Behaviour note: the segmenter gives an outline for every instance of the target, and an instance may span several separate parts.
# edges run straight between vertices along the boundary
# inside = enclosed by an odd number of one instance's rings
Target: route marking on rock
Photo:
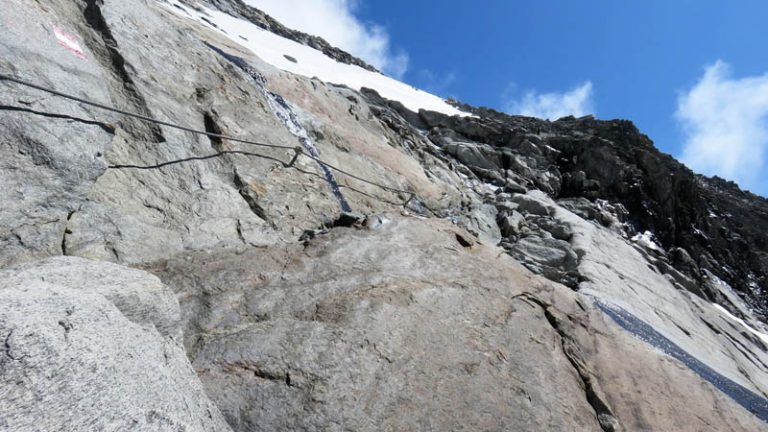
[[[79,43],[77,37],[56,26],[53,27],[54,34],[58,41],[59,45],[60,45],[81,59],[85,59],[86,58],[83,50]]]

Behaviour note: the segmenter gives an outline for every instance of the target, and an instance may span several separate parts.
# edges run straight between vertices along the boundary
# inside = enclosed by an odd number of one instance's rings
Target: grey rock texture
[[[225,431],[229,429],[217,407],[206,396],[200,382],[190,365],[180,339],[179,306],[171,291],[152,275],[113,264],[63,256],[0,272],[0,337],[4,342],[0,362],[0,386],[3,390],[0,399],[0,429],[11,431],[139,430],[166,431]]]
[[[161,0],[6,0],[1,10],[0,71],[113,106],[200,130],[289,147],[265,148],[149,124],[7,83],[0,83],[0,269],[0,350],[0,430],[494,430],[754,431],[766,429],[765,423],[688,364],[623,330],[600,306],[619,307],[762,402],[768,395],[768,342],[763,338],[765,266],[765,202],[721,181],[697,177],[660,152],[628,122],[568,118],[550,122],[467,107],[477,116],[462,118],[424,111],[414,113],[368,89],[353,89],[279,71],[210,27],[189,20]],[[204,3],[321,50],[343,62],[358,63],[318,39],[290,31],[241,1],[209,0]],[[322,159],[356,176],[409,193],[393,192],[336,172],[337,192],[315,161],[301,157],[288,166],[301,139],[309,140]],[[57,41],[62,32],[83,51],[67,49]]]
[[[590,303],[590,298],[531,274],[498,248],[467,241],[470,235],[446,222],[386,215],[378,228],[337,228],[306,243],[255,249],[243,253],[193,254],[148,267],[178,292],[184,314],[187,351],[207,390],[235,430],[697,430],[710,427],[719,430],[760,430],[764,425],[695,374],[622,331]]]
[[[204,250],[270,244],[279,239],[297,239],[304,230],[317,228],[338,218],[341,211],[317,164],[304,158],[292,170],[282,166],[293,157],[293,150],[255,148],[240,143],[212,141],[208,138],[88,108],[28,89],[17,87],[1,94],[1,103],[15,108],[3,109],[4,139],[10,156],[2,160],[3,196],[0,264],[9,265],[36,258],[61,254],[132,264],[155,260],[188,250]],[[304,126],[318,138],[315,143],[322,158],[355,174],[395,188],[414,190],[421,201],[437,207],[460,200],[457,192],[448,190],[447,181],[457,178],[443,163],[425,155],[438,184],[429,180],[419,163],[386,141],[387,131],[368,111],[367,105],[349,100],[351,91],[278,71],[236,47],[178,17],[154,1],[116,2],[69,2],[52,0],[31,8],[19,0],[12,0],[2,15],[7,22],[34,22],[29,31],[13,31],[0,42],[2,58],[19,60],[0,64],[3,71],[120,108],[203,130],[219,131],[253,140],[291,147],[298,145],[297,139],[271,110],[262,90],[248,76],[212,51],[205,43],[216,43],[248,58],[267,78],[269,88],[289,101],[301,101],[305,106],[292,105]],[[368,213],[399,206],[408,198],[347,178],[338,179],[352,210]],[[84,59],[58,45],[53,31],[58,27],[70,32],[84,49]],[[191,156],[209,158],[202,161],[187,161]],[[19,173],[31,172],[27,180]]]
[[[0,234],[0,265],[32,258],[61,254],[67,219],[86,198],[97,179],[105,172],[107,164],[104,156],[111,146],[114,132],[109,124],[114,122],[114,116],[99,114],[99,121],[94,121],[96,111],[29,91],[5,91],[7,84],[2,84],[4,90],[0,96],[0,147],[4,151],[0,163]],[[109,90],[103,79],[103,72],[96,62],[83,61],[57,44],[54,34],[57,22],[50,10],[50,5],[14,1],[4,4],[2,14],[4,36],[0,42],[0,71],[46,83],[54,83],[62,91],[75,94],[88,94],[101,100],[108,100]],[[35,29],[32,35],[25,29]]]

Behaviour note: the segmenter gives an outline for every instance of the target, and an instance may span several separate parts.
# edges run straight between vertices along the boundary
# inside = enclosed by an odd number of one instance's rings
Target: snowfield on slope
[[[763,333],[755,329],[749,325],[743,320],[735,316],[719,304],[713,303],[712,305],[719,311],[726,316],[731,320],[738,323],[765,343],[768,344],[768,334]]]
[[[470,116],[450,105],[441,98],[379,73],[372,72],[357,66],[340,63],[317,50],[282,37],[261,28],[247,21],[233,17],[225,13],[209,9],[201,6],[199,11],[190,8],[174,0],[160,0],[160,3],[173,13],[186,18],[190,18],[222,34],[234,42],[246,48],[266,62],[282,70],[311,78],[316,77],[328,83],[342,84],[359,91],[363,87],[374,89],[383,97],[401,102],[405,107],[416,112],[421,109],[439,112],[449,115]]]

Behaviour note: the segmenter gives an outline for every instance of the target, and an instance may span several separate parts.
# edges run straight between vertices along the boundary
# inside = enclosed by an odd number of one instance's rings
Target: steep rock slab
[[[611,425],[618,424],[617,430],[634,431],[668,431],[691,432],[704,430],[741,431],[758,431],[768,429],[765,423],[732,400],[713,385],[705,381],[687,366],[625,331],[591,302],[589,297],[576,294],[577,301],[557,290],[545,291],[539,295],[553,325],[561,335],[565,351],[569,354],[584,380],[585,394],[598,411],[608,408],[616,422],[604,422],[603,430],[612,430]]]
[[[497,430],[512,427],[528,430],[599,430],[596,414],[583,395],[579,377],[562,351],[558,335],[537,306],[529,304],[519,296],[541,282],[495,248],[480,247],[469,235],[444,222],[384,217],[370,229],[336,229],[307,243],[232,254],[194,256],[158,265],[154,270],[179,291],[186,323],[185,338],[194,367],[235,430]]]
[[[58,430],[225,431],[229,429],[215,405],[208,400],[187,359],[179,337],[180,332],[178,304],[169,291],[158,279],[143,272],[114,265],[67,257],[32,263],[0,274],[0,337],[4,342],[0,360],[0,429],[19,431]]]
[[[0,211],[0,267],[40,257],[62,254],[131,264],[157,260],[185,251],[270,244],[280,238],[296,239],[305,231],[333,221],[339,214],[338,205],[316,162],[301,157],[290,170],[283,165],[292,159],[298,141],[270,108],[263,92],[249,76],[217,55],[205,44],[214,44],[246,58],[257,72],[265,76],[268,91],[285,94],[285,100],[310,135],[324,160],[356,176],[387,186],[414,191],[413,206],[428,214],[422,203],[458,202],[454,176],[441,162],[425,156],[412,141],[403,142],[379,122],[357,92],[276,70],[216,32],[174,14],[154,0],[72,2],[59,0],[42,0],[30,6],[19,0],[0,11],[0,18],[8,24],[9,34],[0,44],[8,60],[0,63],[1,71],[110,106],[200,130],[288,147],[284,149],[266,148],[193,134],[84,106],[13,84],[0,96],[2,104],[10,106],[0,117],[7,132],[1,139],[11,156],[0,163],[4,207]],[[337,173],[342,192],[356,212],[378,212],[402,206],[410,195],[394,193]],[[66,33],[66,47],[61,44],[59,29]],[[36,26],[20,27],[20,22],[35,22]],[[432,167],[425,170],[419,162],[425,161]]]
[[[235,430],[576,430],[699,430],[703,427],[733,431],[761,430],[765,425],[685,366],[633,338],[593,306],[591,298],[531,274],[498,248],[482,245],[447,222],[388,215],[363,224],[366,228],[339,228],[301,244],[280,245],[236,253],[194,254],[155,264],[151,269],[177,291],[181,303],[188,353],[207,390]]]
[[[111,145],[114,129],[114,116],[101,113],[96,122],[93,109],[42,94],[4,81],[0,81],[0,149],[0,229],[0,267],[30,259],[60,254],[65,251],[68,219],[80,208],[93,184],[105,172],[107,163],[104,158]],[[109,93],[100,64],[73,22],[81,16],[76,7],[59,2],[29,2],[18,0],[7,0],[0,11],[0,25],[3,29],[3,36],[0,40],[0,73],[49,85],[68,93],[82,95],[87,94],[100,100],[108,100]]]
[[[616,232],[579,216],[555,202],[541,191],[529,191],[526,195],[514,197],[519,201],[523,200],[535,202],[559,224],[565,225],[572,233],[570,244],[579,258],[577,265],[580,281],[576,287],[580,293],[626,310],[678,345],[685,351],[721,374],[765,398],[768,388],[768,350],[763,342],[732,322],[709,303],[685,289],[666,269],[653,254]],[[524,252],[531,255],[536,250]]]

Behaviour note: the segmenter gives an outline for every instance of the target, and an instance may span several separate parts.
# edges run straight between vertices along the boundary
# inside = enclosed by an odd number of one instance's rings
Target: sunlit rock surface
[[[8,0],[1,11],[0,72],[107,105],[201,131],[285,148],[265,147],[149,123],[6,82],[0,84],[0,269],[0,337],[5,343],[0,359],[0,428],[15,430],[401,430],[705,430],[750,431],[767,429],[768,348],[765,335],[767,202],[720,180],[699,177],[659,151],[630,122],[566,118],[553,122],[512,116],[444,101],[384,78],[359,61],[311,36],[294,33],[237,0],[184,1]],[[208,10],[223,11],[286,38],[259,55],[250,24],[227,28]],[[345,171],[328,174],[317,161],[295,154],[296,146]],[[325,82],[311,76],[312,66],[320,72],[343,71]],[[334,59],[317,62],[319,48]],[[431,105],[444,112],[408,110]]]

